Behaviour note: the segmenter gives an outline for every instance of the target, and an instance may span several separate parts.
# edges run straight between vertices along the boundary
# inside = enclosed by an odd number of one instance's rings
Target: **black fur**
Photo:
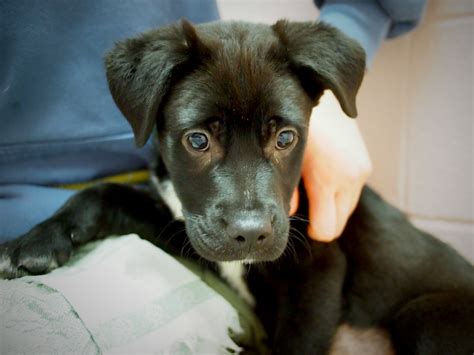
[[[448,246],[412,226],[401,212],[387,204],[368,188],[364,189],[361,199],[342,236],[330,244],[315,242],[306,237],[307,205],[302,188],[299,218],[287,219],[292,190],[298,183],[310,112],[325,89],[332,89],[348,116],[356,116],[355,97],[365,70],[363,52],[357,44],[332,27],[323,24],[279,22],[272,27],[243,23],[216,23],[194,26],[185,21],[117,44],[106,58],[107,74],[113,98],[133,128],[138,146],[144,144],[156,125],[159,139],[158,176],[169,174],[183,205],[187,233],[180,222],[175,222],[160,196],[134,187],[111,184],[100,185],[83,191],[73,197],[53,216],[23,236],[0,247],[0,256],[4,262],[0,272],[6,278],[42,273],[66,261],[75,246],[112,234],[137,233],[171,253],[179,253],[189,240],[199,257],[209,261],[250,260],[255,262],[246,277],[257,302],[256,311],[265,326],[274,354],[323,354],[329,351],[338,326],[344,322],[361,329],[376,327],[387,330],[397,354],[472,354],[474,346],[474,267]],[[193,151],[187,141],[189,132],[205,132],[211,144],[205,152]],[[295,134],[295,140],[287,150],[275,149],[276,136],[281,129],[291,129]]]

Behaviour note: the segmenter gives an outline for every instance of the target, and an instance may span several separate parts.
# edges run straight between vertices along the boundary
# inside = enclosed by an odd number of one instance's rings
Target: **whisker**
[[[246,268],[245,267],[246,271],[246,275],[247,275],[249,274],[252,267],[252,264],[254,263],[250,263],[246,264],[249,266]]]
[[[173,223],[178,222],[175,220],[171,220],[164,226],[156,237],[155,236],[153,242],[158,242],[163,234]]]
[[[173,233],[170,237],[166,239],[166,245],[170,245],[169,244],[173,238],[177,236],[183,232],[187,231],[186,230],[185,228],[182,228]]]
[[[296,262],[297,260],[297,255],[295,247],[293,243],[293,240],[290,238],[289,237],[287,248],[292,255],[294,261]],[[290,234],[290,237],[292,236],[291,232]]]
[[[301,243],[312,259],[312,255],[311,246],[308,240],[308,237],[302,233],[302,232],[297,229],[293,227],[290,227],[290,231],[291,231],[290,235],[296,240]]]
[[[189,251],[190,243],[189,239],[186,239],[186,240],[182,247],[180,252],[180,256],[183,257],[188,258],[189,256]]]
[[[305,216],[301,215],[293,215],[289,217],[290,221],[299,221],[307,223],[309,223],[309,221]]]

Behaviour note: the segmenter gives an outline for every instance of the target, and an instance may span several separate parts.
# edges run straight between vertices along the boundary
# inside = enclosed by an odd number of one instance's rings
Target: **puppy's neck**
[[[168,175],[166,175],[159,177],[154,172],[151,177],[151,182],[154,189],[157,194],[161,196],[171,211],[174,219],[179,220],[184,220],[182,209],[182,205],[177,195],[172,182]]]
[[[220,275],[224,279],[228,282],[231,287],[235,289],[241,298],[245,300],[250,306],[255,307],[255,300],[250,292],[246,283],[244,279],[244,264],[239,261],[233,261],[231,262],[219,262],[217,263]]]

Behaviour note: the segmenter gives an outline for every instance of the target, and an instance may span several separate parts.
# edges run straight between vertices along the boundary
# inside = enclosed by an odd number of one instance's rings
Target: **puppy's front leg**
[[[341,320],[342,289],[346,270],[346,260],[337,243],[313,243],[311,262],[298,265],[293,269],[294,273],[285,286],[284,290],[278,295],[279,299],[278,316],[277,316],[273,347],[273,354],[325,354],[329,351],[333,337]]]
[[[91,240],[103,238],[110,235],[118,235],[130,233],[136,233],[146,239],[155,242],[162,229],[173,219],[169,210],[161,200],[155,199],[147,192],[131,186],[116,184],[101,184],[82,191],[72,197],[50,218],[36,226],[24,235],[0,246],[0,276],[6,278],[13,278],[22,276],[26,274],[39,274],[47,272],[65,263],[69,258],[73,249]]]

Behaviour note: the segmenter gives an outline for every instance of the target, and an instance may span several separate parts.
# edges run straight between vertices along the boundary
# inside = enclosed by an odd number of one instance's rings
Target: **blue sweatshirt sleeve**
[[[408,0],[406,1],[396,0],[315,0],[316,5],[320,8],[320,20],[324,21],[338,28],[351,37],[357,40],[362,46],[366,52],[367,56],[367,65],[370,67],[376,52],[385,38],[392,38],[403,34],[411,30],[417,26],[421,19],[426,4],[426,0]]]

